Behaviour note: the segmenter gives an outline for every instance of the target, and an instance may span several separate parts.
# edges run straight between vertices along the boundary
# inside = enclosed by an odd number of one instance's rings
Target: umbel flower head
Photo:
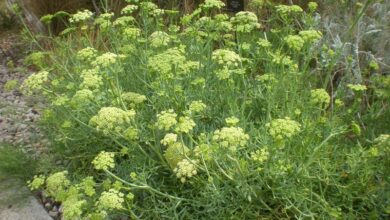
[[[184,145],[182,143],[176,142],[176,143],[169,145],[169,146],[166,151],[165,150],[164,156],[168,163],[171,168],[174,169],[177,165],[178,162],[186,158],[186,155],[189,151],[189,149]]]
[[[96,170],[107,170],[115,167],[115,160],[114,162],[115,153],[102,151],[96,156],[92,162]]]
[[[283,119],[275,119],[270,122],[272,123],[268,123],[267,122],[266,127],[268,127],[269,134],[277,141],[282,141],[286,138],[290,138],[301,131],[301,125],[297,122],[293,120],[292,120],[288,117],[287,117]]]
[[[150,38],[150,45],[153,47],[160,47],[167,46],[170,41],[170,37],[166,32],[160,31],[156,31],[151,34],[149,38]]]
[[[177,167],[173,170],[176,175],[177,179],[178,177],[182,183],[185,183],[187,179],[192,177],[197,174],[196,163],[198,163],[194,160],[184,159],[177,163]]]
[[[44,185],[45,181],[45,177],[42,175],[35,175],[32,181],[28,181],[27,183],[29,188],[31,189],[29,190],[36,190],[40,188]]]
[[[193,129],[196,125],[194,121],[189,117],[188,116],[184,116],[179,118],[179,121],[175,128],[175,131],[179,133],[188,133],[193,130]]]
[[[176,144],[177,139],[177,135],[172,133],[167,133],[169,134],[166,134],[164,138],[161,140],[161,144],[163,144],[165,146],[169,146],[174,144],[175,142]]]
[[[190,103],[189,110],[192,113],[199,113],[203,112],[206,108],[207,106],[200,100],[198,101],[194,101]]]
[[[232,152],[236,151],[236,147],[244,147],[249,139],[249,135],[245,133],[243,129],[239,127],[225,127],[220,130],[216,130],[213,136],[213,140],[217,142],[220,146],[224,148],[229,148]]]
[[[84,206],[87,204],[86,200],[80,200],[76,197],[78,196],[71,196],[71,197],[66,199],[62,204],[63,208],[63,216],[64,220],[68,220],[77,219],[82,215]]]
[[[239,12],[235,15],[236,16],[231,18],[231,23],[234,25],[235,29],[237,32],[248,33],[258,28],[260,28],[260,24],[258,23],[258,19],[256,15],[252,12],[246,11],[242,11],[240,12]]]
[[[232,67],[238,67],[241,62],[241,57],[233,51],[224,49],[218,49],[212,52],[212,60],[218,64],[223,66]]]
[[[93,13],[92,12],[88,10],[83,10],[85,11],[79,11],[75,14],[71,15],[70,19],[69,17],[69,22],[72,23],[78,23],[83,22],[89,20],[93,17]]]
[[[326,90],[322,89],[315,89],[311,91],[311,98],[310,103],[314,105],[314,106],[318,106],[320,108],[326,108],[330,103],[330,97]]]
[[[108,135],[111,133],[121,133],[125,131],[129,126],[131,122],[134,118],[136,114],[134,110],[131,110],[125,111],[121,109],[114,107],[104,107],[98,112],[99,113],[91,118],[89,123],[94,126],[96,126],[96,129],[103,132],[103,134]]]
[[[82,49],[77,52],[77,56],[80,60],[87,61],[92,61],[92,59],[94,59],[97,55],[98,50],[97,52],[97,50],[91,47],[87,47],[83,49]]]
[[[142,103],[147,99],[145,95],[138,94],[138,93],[131,92],[127,92],[122,94],[121,93],[121,97],[123,101],[131,107],[133,108],[138,105]]]
[[[116,63],[118,58],[118,55],[110,52],[107,52],[97,57],[92,63],[92,65],[98,67],[103,68],[107,68]]]
[[[94,91],[99,89],[103,84],[103,79],[99,74],[98,76],[98,71],[95,69],[92,69],[88,70],[83,70],[81,74],[82,82],[80,85],[80,88],[84,89],[88,89]]]
[[[64,197],[65,192],[67,187],[70,185],[70,181],[67,178],[68,172],[66,171],[60,171],[62,172],[58,172],[51,175],[46,179],[46,191],[47,191],[49,195],[54,197],[58,200],[62,200]]]
[[[157,121],[156,125],[159,129],[168,131],[171,128],[178,123],[176,119],[177,115],[172,108],[167,111],[162,111],[161,113],[157,114]]]
[[[304,40],[298,35],[289,35],[285,37],[284,40],[290,49],[297,51],[301,51],[304,45]]]
[[[99,199],[96,203],[96,205],[98,209],[103,211],[108,210],[106,211],[116,210],[120,210],[124,208],[123,206],[124,198],[124,194],[115,189],[111,189],[108,191],[106,191],[102,193]]]
[[[26,79],[25,79],[21,87],[22,90],[26,95],[30,95],[34,93],[33,92],[37,91],[41,91],[43,88],[43,84],[48,81],[48,78],[49,72],[45,71],[41,71],[39,72],[31,75]]]

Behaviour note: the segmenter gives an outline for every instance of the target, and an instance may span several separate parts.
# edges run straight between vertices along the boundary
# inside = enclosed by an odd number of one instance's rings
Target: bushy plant
[[[40,61],[41,71],[28,77],[22,86],[26,93],[44,95],[49,103],[41,121],[53,141],[53,151],[70,161],[65,170],[54,170],[48,177],[38,176],[29,184],[32,189],[41,188],[63,205],[65,219],[101,219],[127,216],[137,219],[218,219],[305,218],[322,219],[363,218],[385,218],[389,213],[389,145],[386,130],[370,130],[361,116],[370,113],[370,107],[364,103],[368,96],[367,86],[354,84],[329,88],[323,79],[331,80],[333,69],[327,65],[328,50],[324,50],[322,35],[312,17],[313,3],[308,12],[297,6],[280,5],[272,8],[272,16],[261,25],[253,12],[241,12],[232,17],[221,13],[222,1],[207,1],[191,14],[178,18],[175,11],[160,9],[150,1],[129,1],[121,16],[106,13],[96,16],[86,10],[70,17],[70,26],[58,37],[52,39],[53,50],[44,52],[46,59]]]

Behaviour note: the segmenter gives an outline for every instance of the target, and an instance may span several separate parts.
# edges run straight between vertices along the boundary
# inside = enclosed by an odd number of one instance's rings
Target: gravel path
[[[25,97],[18,91],[18,87],[27,75],[27,71],[21,68],[23,60],[15,58],[14,54],[21,54],[21,52],[13,51],[17,45],[17,39],[14,35],[4,36],[0,36],[0,133],[0,149],[6,145],[13,147],[27,153],[31,156],[37,158],[44,150],[48,143],[48,141],[44,139],[42,134],[37,127],[36,123],[39,117],[39,110],[44,105],[41,101],[35,98],[29,98]],[[8,178],[3,176],[0,180],[0,220],[50,220],[52,219],[38,201],[27,189],[24,184],[14,178]],[[14,84],[14,86],[9,85]]]

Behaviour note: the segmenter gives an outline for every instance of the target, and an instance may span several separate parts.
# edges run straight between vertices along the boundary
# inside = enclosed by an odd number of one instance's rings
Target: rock
[[[51,211],[48,212],[49,216],[51,216],[53,218],[57,217],[59,214],[59,212]]]

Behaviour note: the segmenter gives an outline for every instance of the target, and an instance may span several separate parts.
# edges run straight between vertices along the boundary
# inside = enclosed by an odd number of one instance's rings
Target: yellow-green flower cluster
[[[62,202],[63,210],[63,216],[64,220],[66,220],[79,219],[81,216],[83,212],[83,208],[85,207],[87,203],[86,200],[80,200],[76,197],[78,196],[72,196],[71,198],[67,198],[66,200]]]
[[[162,111],[161,113],[157,114],[157,121],[156,125],[159,129],[168,131],[170,129],[177,124],[177,118],[176,120],[177,115],[172,108],[167,111]]]
[[[122,94],[121,95],[122,100],[128,104],[129,104],[129,106],[133,108],[138,105],[146,101],[146,96],[137,93],[131,92],[127,92]]]
[[[93,17],[93,13],[92,12],[88,10],[83,10],[85,11],[79,11],[75,14],[71,15],[70,19],[69,17],[69,22],[72,23],[78,23],[83,22],[89,20]]]
[[[237,147],[242,147],[246,145],[248,140],[249,140],[249,135],[245,133],[243,129],[239,127],[223,127],[222,129],[214,131],[213,140],[217,142],[221,147],[225,148],[229,148],[232,152],[236,151]]]
[[[127,129],[137,113],[133,110],[129,110],[125,111],[121,109],[114,107],[103,107],[98,113],[97,115],[93,116],[90,120],[90,124],[97,127],[96,128],[96,129],[103,132],[103,134],[108,135],[113,132],[121,133]]]
[[[224,49],[218,49],[212,52],[212,60],[218,64],[223,66],[230,67],[238,67],[241,62],[241,57],[233,51]]]
[[[166,134],[164,138],[161,140],[161,144],[165,145],[163,146],[168,146],[172,145],[177,142],[177,135],[173,133],[170,133]]]
[[[137,9],[138,11],[138,6],[136,5],[131,5],[131,4],[126,6],[121,10],[121,14],[128,15],[129,15],[136,11]]]
[[[304,45],[304,40],[298,35],[289,35],[285,37],[284,40],[288,46],[290,48],[296,51],[301,51]]]
[[[306,44],[307,43],[313,43],[321,39],[322,37],[322,33],[320,31],[314,30],[303,30],[305,31],[300,31],[299,34]]]
[[[315,2],[309,2],[308,5],[309,11],[312,12],[316,11],[318,7],[318,4]]]
[[[206,9],[206,10],[215,8],[216,9],[220,9],[225,6],[225,3],[221,2],[223,1],[217,0],[205,0],[205,2],[200,6],[204,9]]]
[[[256,76],[256,80],[263,83],[264,84],[266,88],[271,89],[273,84],[277,82],[278,81],[273,73],[267,73],[265,74]]]
[[[355,84],[348,84],[347,87],[348,87],[352,90],[356,92],[359,92],[367,90],[367,87],[365,85]]]
[[[285,16],[291,14],[295,14],[302,13],[303,11],[303,10],[300,6],[296,5],[276,5],[278,6],[274,6],[276,7],[276,11],[282,15]]]
[[[48,81],[48,78],[49,72],[45,71],[41,71],[39,72],[31,75],[26,79],[25,79],[21,87],[22,91],[26,94],[29,95],[33,94],[34,91],[39,91],[43,89],[43,84]]]
[[[98,76],[98,71],[95,69],[92,69],[88,70],[83,70],[81,74],[82,81],[80,85],[81,88],[85,89],[89,89],[93,91],[98,90],[103,84],[103,79],[99,74]]]
[[[108,191],[102,192],[102,193],[99,199],[96,204],[99,210],[109,210],[107,211],[114,210],[120,210],[124,208],[123,206],[124,200],[124,194],[115,189],[111,189]]]
[[[266,126],[268,129],[269,133],[275,140],[280,141],[284,140],[286,138],[290,138],[295,135],[301,131],[301,125],[297,122],[293,120],[292,120],[288,117],[287,117],[283,119],[275,119],[270,122],[272,123],[267,123]]]
[[[212,159],[213,153],[213,148],[209,147],[211,146],[207,144],[200,144],[194,148],[194,153],[195,157],[205,159],[203,160],[208,161]]]
[[[242,11],[240,12],[239,12],[235,15],[236,16],[231,18],[231,22],[234,26],[236,31],[239,32],[244,33],[248,33],[256,29],[260,28],[260,24],[258,23],[258,19],[256,15],[252,12],[246,11]]]
[[[107,52],[97,57],[92,63],[92,65],[98,67],[103,68],[107,68],[116,63],[118,58],[118,55],[110,52]]]
[[[239,119],[233,116],[234,117],[229,117],[225,119],[226,124],[229,126],[235,126],[239,123]]]
[[[150,44],[151,46],[156,48],[159,47],[167,46],[168,45],[170,41],[170,37],[166,32],[160,31],[156,31],[151,34],[149,38],[150,40]]]
[[[388,134],[381,134],[381,135],[377,137],[374,141],[374,143],[373,147],[371,147],[369,151],[371,155],[375,157],[378,156],[386,155],[388,157],[387,155],[390,153],[390,135]]]
[[[107,170],[115,167],[115,163],[114,156],[115,158],[115,153],[102,151],[96,156],[92,162],[93,165],[96,170]]]
[[[175,47],[167,50],[159,54],[152,56],[149,61],[148,66],[152,71],[159,74],[160,75],[172,75],[175,68],[179,66],[186,62],[186,58],[184,55],[184,48],[179,48]]]
[[[176,143],[169,145],[164,154],[164,156],[168,163],[171,168],[174,169],[177,165],[177,163],[186,158],[186,156],[189,152],[190,150],[184,145],[182,143],[176,142]]]
[[[190,103],[189,107],[189,111],[192,113],[199,113],[203,112],[206,108],[207,106],[200,100],[196,101],[194,101]]]
[[[310,103],[321,108],[327,107],[330,103],[330,99],[331,99],[329,95],[326,90],[322,89],[315,89],[311,91],[311,96]]]
[[[188,133],[193,130],[193,129],[196,125],[195,123],[190,117],[186,116],[183,116],[179,118],[179,122],[177,124],[175,128],[175,131],[179,133]]]
[[[179,178],[182,183],[185,183],[187,179],[192,177],[197,174],[196,161],[194,160],[184,159],[177,163],[177,167],[173,170],[176,174],[176,177]]]
[[[257,45],[263,48],[268,48],[272,46],[271,42],[270,42],[266,39],[261,38],[257,41]]]
[[[29,190],[35,190],[39,189],[44,185],[45,181],[45,177],[42,175],[35,175],[32,181],[28,181],[27,183],[29,188],[31,189]]]
[[[138,38],[141,34],[141,30],[138,28],[132,27],[128,27],[124,29],[123,29],[122,33],[123,32],[122,36],[127,40],[134,40]]]
[[[159,16],[163,14],[165,10],[159,9],[157,5],[151,2],[141,2],[140,5],[141,10],[151,16]]]
[[[269,152],[267,148],[261,148],[263,149],[255,150],[257,151],[251,153],[251,159],[261,164],[263,164],[267,159],[268,161],[269,156]]]
[[[75,104],[77,106],[84,106],[91,102],[94,98],[94,95],[92,91],[88,89],[83,89],[76,92],[72,99],[73,104]]]
[[[68,172],[66,171],[61,171],[63,172],[58,172],[51,175],[46,179],[46,190],[50,196],[52,196],[58,199],[59,200],[63,199],[66,189],[70,184],[70,182],[67,178]]]
[[[77,52],[77,57],[81,60],[88,61],[92,61],[97,55],[98,50],[97,52],[97,50],[91,47],[87,47],[83,49],[82,49]]]
[[[96,183],[93,178],[94,177],[89,176],[85,178],[81,181],[81,183],[76,186],[83,191],[87,196],[91,196],[95,195],[96,191],[95,189],[96,185]]]
[[[124,17],[120,17],[116,19],[113,23],[114,26],[127,27],[135,23],[135,18],[131,16],[122,16]]]
[[[285,66],[293,70],[297,70],[298,68],[298,64],[293,61],[290,56],[282,54],[280,52],[276,52],[278,53],[271,54],[272,58],[272,62],[276,64]]]

